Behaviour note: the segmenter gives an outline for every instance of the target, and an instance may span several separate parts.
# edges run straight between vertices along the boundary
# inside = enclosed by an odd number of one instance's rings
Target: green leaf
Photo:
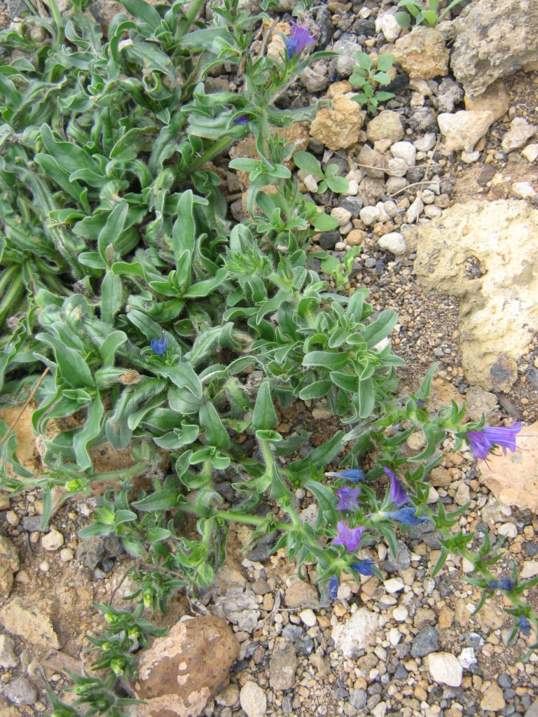
[[[274,430],[278,423],[278,418],[271,395],[270,382],[266,379],[260,384],[257,395],[252,417],[252,424],[255,429]]]
[[[373,77],[379,84],[383,86],[386,85],[390,84],[391,80],[390,76],[385,72],[376,72]]]
[[[180,494],[176,489],[166,488],[154,492],[131,504],[136,510],[143,512],[160,512],[172,509],[178,505],[180,498]]]
[[[349,186],[348,181],[346,178],[338,176],[327,176],[326,181],[328,186],[333,192],[343,194],[348,192]]]
[[[353,393],[357,391],[359,383],[357,376],[337,371],[330,372],[330,378],[332,382],[337,386],[345,391],[351,392]]]
[[[395,59],[393,55],[389,53],[381,53],[377,59],[377,69],[380,71],[385,72],[391,69],[395,61]]]
[[[313,176],[317,180],[323,179],[324,174],[319,160],[311,153],[304,151],[299,151],[293,156],[294,164],[308,174]]]
[[[373,380],[371,378],[359,382],[358,391],[359,417],[364,419],[371,415],[375,406],[375,389]]]
[[[193,369],[191,365],[185,362],[179,362],[171,367],[163,367],[158,370],[159,374],[169,379],[173,384],[179,388],[188,390],[196,399],[201,399],[203,395],[202,385],[199,378]]]
[[[323,212],[319,212],[311,219],[311,223],[315,230],[322,232],[335,230],[335,228],[339,226],[339,222],[335,218],[330,216]]]
[[[199,414],[200,425],[204,430],[206,439],[208,444],[216,447],[222,450],[226,450],[230,448],[231,442],[228,432],[224,426],[216,409],[211,402],[206,402],[200,407]]]
[[[304,387],[298,394],[299,398],[304,401],[318,399],[327,396],[331,388],[331,382],[327,380],[318,380]]]
[[[193,424],[183,424],[180,428],[176,428],[160,437],[153,437],[155,444],[168,451],[177,450],[193,443],[197,440],[200,431],[198,426]]]
[[[89,407],[86,420],[82,428],[75,433],[73,440],[73,449],[75,456],[77,467],[82,471],[86,470],[92,467],[92,461],[88,452],[88,447],[89,443],[98,437],[101,432],[104,412],[104,407],[98,392]]]
[[[155,8],[143,0],[120,0],[130,14],[141,20],[146,24],[154,31],[158,28],[161,23],[161,17]]]
[[[67,346],[61,341],[55,337],[44,334],[38,334],[36,338],[52,347],[55,355],[56,362],[61,378],[73,388],[84,387],[94,388],[94,381],[89,367],[80,352]]]
[[[120,201],[109,214],[104,226],[100,232],[97,240],[99,253],[103,261],[108,265],[113,264],[114,256],[110,254],[109,246],[114,247],[115,242],[123,231],[128,211],[128,204],[124,201]]]
[[[335,353],[323,351],[313,351],[306,354],[303,359],[302,365],[308,367],[322,367],[331,370],[340,369],[345,367],[349,360],[346,353]]]
[[[121,277],[109,270],[106,273],[101,285],[101,317],[104,322],[112,325],[114,317],[122,307],[123,303],[123,294]]]
[[[391,310],[383,310],[377,318],[377,319],[363,329],[363,337],[369,347],[374,347],[383,339],[389,335],[398,321],[397,314]]]
[[[406,12],[397,12],[395,15],[397,21],[402,28],[405,29],[409,28],[411,24],[411,19],[410,15]]]
[[[365,52],[361,52],[357,54],[357,60],[359,67],[365,70],[369,71],[372,66],[372,61],[369,55]]]

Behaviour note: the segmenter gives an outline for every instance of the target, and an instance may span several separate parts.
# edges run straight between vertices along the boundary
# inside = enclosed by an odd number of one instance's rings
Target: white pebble
[[[512,539],[516,537],[518,532],[515,524],[507,522],[501,525],[498,529],[499,534]]]
[[[350,211],[342,207],[336,207],[331,210],[331,216],[336,219],[341,227],[345,226],[350,220],[352,215]]]
[[[403,159],[397,158],[390,158],[387,163],[387,173],[392,176],[401,177],[405,176],[409,168],[408,164]]]
[[[424,205],[420,196],[417,196],[406,212],[405,219],[406,223],[411,224],[416,222],[422,213],[424,208]]]
[[[303,609],[299,614],[301,621],[308,627],[314,627],[317,623],[317,619],[315,614],[312,609]]]
[[[531,143],[524,148],[521,153],[524,158],[531,162],[535,162],[538,157],[538,143]]]
[[[423,152],[427,152],[434,148],[437,140],[435,133],[431,132],[425,134],[414,141],[414,145],[417,151]]]
[[[392,12],[386,12],[376,18],[375,28],[377,32],[382,32],[386,41],[389,42],[394,42],[399,36],[402,29],[395,16]]]
[[[416,147],[411,142],[405,141],[395,142],[391,147],[390,151],[394,158],[400,159],[404,161],[408,167],[414,167],[416,162]]]
[[[404,586],[403,580],[400,578],[391,578],[385,581],[384,580],[384,584],[385,590],[389,593],[395,593],[403,590]]]
[[[308,174],[310,175],[305,176],[303,180],[303,182],[307,190],[310,192],[316,193],[318,190],[318,185],[317,181],[313,176],[313,175]]]
[[[366,206],[361,209],[359,215],[361,220],[366,226],[370,226],[379,220],[380,216],[380,212],[377,206]]]
[[[536,196],[536,192],[533,187],[529,182],[517,182],[512,185],[512,191],[514,195],[524,199],[534,198]]]
[[[392,615],[395,620],[399,622],[403,622],[407,620],[408,616],[408,610],[404,605],[399,605],[393,610]]]
[[[475,151],[469,152],[463,151],[461,155],[461,158],[464,163],[469,164],[475,163],[475,162],[479,160],[480,156],[480,152],[479,151]]]
[[[72,560],[74,556],[74,555],[73,551],[69,548],[65,548],[60,551],[60,559],[64,562],[68,562]]]
[[[396,646],[399,642],[401,639],[401,634],[397,628],[391,628],[389,631],[388,635],[388,639],[390,643],[392,646]]]
[[[41,540],[41,544],[44,549],[48,551],[56,551],[62,546],[64,542],[64,538],[62,534],[54,528],[50,530],[50,532],[44,535]]]
[[[398,232],[391,232],[379,238],[378,245],[381,249],[388,251],[394,255],[397,256],[405,254],[407,250],[407,246],[404,238],[402,234]]]

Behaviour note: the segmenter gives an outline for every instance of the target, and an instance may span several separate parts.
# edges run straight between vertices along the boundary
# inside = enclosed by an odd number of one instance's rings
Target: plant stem
[[[192,162],[188,168],[189,174],[192,174],[209,161],[227,149],[235,140],[225,136],[218,140],[207,150],[206,150],[202,156]]]

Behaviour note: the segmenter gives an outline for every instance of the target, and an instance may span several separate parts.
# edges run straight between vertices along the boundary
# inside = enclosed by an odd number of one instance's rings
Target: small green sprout
[[[452,0],[445,9],[440,12],[440,0],[426,0],[425,4],[417,0],[400,0],[398,6],[406,9],[396,14],[396,18],[399,24],[404,28],[408,28],[414,21],[416,25],[425,25],[429,27],[434,27],[441,21],[446,18],[450,11],[465,1],[463,0]]]
[[[357,54],[357,63],[349,79],[353,87],[362,90],[352,98],[361,105],[366,105],[368,111],[372,114],[377,110],[379,104],[388,100],[394,97],[393,93],[385,91],[379,91],[377,87],[390,85],[391,79],[389,73],[394,63],[394,56],[388,53],[382,53],[375,60],[366,53],[361,52]]]

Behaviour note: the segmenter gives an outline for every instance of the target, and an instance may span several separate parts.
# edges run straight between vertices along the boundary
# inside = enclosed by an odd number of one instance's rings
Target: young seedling
[[[319,161],[313,154],[305,151],[298,151],[293,158],[296,166],[314,178],[318,184],[317,193],[323,193],[328,189],[339,194],[345,194],[348,190],[348,180],[338,175],[338,168],[336,164],[329,164],[324,172]]]
[[[357,56],[357,63],[349,79],[353,87],[362,90],[352,98],[361,105],[366,105],[368,112],[372,114],[376,111],[380,103],[388,100],[395,96],[390,92],[378,90],[378,87],[390,85],[391,79],[389,72],[394,63],[394,57],[390,54],[386,53],[380,54],[376,60],[372,59],[367,53],[361,52]]]
[[[439,12],[440,6],[440,0],[426,0],[425,5],[418,0],[400,0],[398,6],[406,9],[396,14],[396,19],[403,28],[409,27],[414,21],[416,25],[426,25],[429,27],[434,27],[448,15],[450,11],[465,1],[463,0],[452,0],[445,9]]]

